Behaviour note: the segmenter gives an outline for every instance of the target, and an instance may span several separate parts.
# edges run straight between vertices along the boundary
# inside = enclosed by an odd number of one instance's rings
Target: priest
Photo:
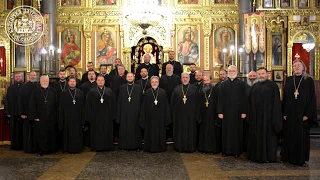
[[[116,97],[117,100],[119,95],[119,90],[122,85],[126,84],[127,81],[126,80],[125,68],[123,64],[117,66],[117,70],[118,74],[115,76],[114,76],[111,84],[111,88],[114,93]]]
[[[8,87],[6,96],[5,101],[4,112],[6,115],[10,120],[10,128],[11,146],[11,150],[19,150],[23,148],[23,120],[21,119],[21,115],[19,111],[19,97],[21,92],[21,88],[23,85],[23,77],[21,73],[14,73],[14,84],[13,84]]]
[[[113,77],[114,76],[109,76],[111,75],[107,74],[107,66],[106,64],[102,64],[101,66],[100,64],[100,75],[102,75],[104,77],[105,81],[105,85],[106,87],[110,87]]]
[[[89,89],[93,88],[97,87],[96,80],[96,75],[94,71],[89,71],[88,74],[88,81],[82,84],[81,83],[80,89],[83,93],[83,94],[86,99],[87,93],[91,90]]]
[[[118,70],[118,65],[122,65],[122,62],[120,58],[116,58],[118,59],[115,59],[114,65],[114,69],[108,74],[111,76],[118,76],[119,75]],[[125,76],[128,72],[126,69],[124,72]]]
[[[139,65],[136,70],[135,79],[140,81],[141,77],[140,73],[142,68],[143,68],[147,69],[148,75],[149,77],[154,76],[159,76],[159,68],[157,64],[151,64],[150,62],[151,58],[150,54],[145,54],[143,55],[144,63]]]
[[[196,150],[197,128],[197,124],[199,121],[199,107],[197,101],[197,94],[196,87],[189,83],[190,78],[188,73],[182,73],[181,77],[182,85],[177,85],[172,94],[171,104],[170,102],[172,116],[173,126],[173,131],[174,149],[179,152],[193,152]]]
[[[168,54],[169,58],[169,62],[168,60],[167,62],[163,63],[162,68],[162,76],[166,74],[166,68],[168,64],[171,64],[173,68],[173,73],[178,76],[180,77],[178,78],[180,78],[182,71],[183,73],[183,68],[180,62],[177,62],[175,59],[175,53],[174,51],[170,51]]]
[[[169,63],[166,67],[166,73],[162,75],[161,79],[160,80],[160,84],[159,86],[166,91],[169,103],[170,103],[171,99],[171,96],[173,91],[176,86],[181,84],[181,79],[177,75],[173,73],[173,66],[170,64]]]
[[[140,73],[141,77],[141,79],[137,81],[136,80],[136,84],[139,84],[141,87],[143,95],[146,91],[147,90],[151,87],[149,76],[148,77],[148,72],[146,68],[142,68]]]
[[[189,67],[190,71],[190,83],[192,84],[196,83],[195,74],[196,74],[196,70],[197,68],[195,63],[191,63]]]
[[[197,87],[197,91],[199,94],[202,90],[203,84],[203,77],[202,72],[196,72],[195,75],[195,81],[197,81],[193,84]]]
[[[306,161],[310,160],[309,159],[310,153],[310,128],[317,125],[316,106],[316,98],[314,82],[312,78],[306,73],[306,67],[302,60],[295,60],[293,63],[293,76],[289,77],[286,82],[284,90],[283,104],[283,108],[284,130],[284,137],[283,146],[281,154],[281,160],[286,161],[292,164],[306,166]]]
[[[59,75],[59,81],[53,84],[51,87],[55,89],[57,93],[58,99],[60,96],[60,95],[62,92],[63,91],[68,88],[68,82],[66,80],[66,71],[63,69],[62,68],[59,72],[58,77]]]
[[[83,134],[82,127],[84,124],[84,113],[85,109],[84,104],[84,96],[81,90],[76,87],[76,78],[71,77],[68,82],[68,88],[61,93],[59,107],[59,120],[58,127],[59,125],[59,130],[63,132],[63,153],[78,153],[83,151]]]
[[[23,148],[25,153],[32,153],[36,151],[34,131],[34,123],[33,119],[30,119],[30,108],[29,104],[31,95],[34,89],[39,87],[39,83],[37,81],[37,75],[35,71],[33,71],[29,73],[29,81],[25,85],[21,87],[20,100],[20,112],[23,123]]]
[[[281,106],[279,91],[278,87],[273,81],[269,81],[268,78],[267,70],[261,67],[258,71],[259,82],[254,85],[251,90],[248,106],[248,115],[247,119],[249,126],[248,137],[247,158],[253,161],[262,162],[277,162],[277,134],[281,131],[283,126]]]
[[[93,71],[95,72],[96,77],[97,76],[100,74],[94,71],[94,70],[94,66],[93,62],[88,62],[87,67],[88,69],[89,70],[82,75],[81,84],[82,84],[90,80],[88,78],[88,73],[91,71]]]
[[[57,93],[53,88],[49,87],[49,76],[41,76],[40,81],[40,88],[35,88],[31,95],[30,104],[30,119],[33,119],[35,121],[34,130],[37,147],[38,156],[42,156],[44,152],[45,153],[54,153],[57,151],[56,140],[57,113],[58,105]]]
[[[217,110],[218,116],[222,121],[222,156],[229,155],[233,155],[238,158],[242,152],[243,146],[242,148],[243,138],[243,121],[246,117],[247,109],[246,86],[244,82],[238,79],[237,78],[237,67],[233,65],[228,67],[228,80],[224,81],[221,85],[219,91],[218,103]]]
[[[139,124],[142,129],[144,129],[144,151],[151,152],[161,152],[166,151],[166,130],[167,126],[171,123],[171,118],[169,105],[166,93],[163,89],[158,87],[159,85],[159,77],[155,76],[150,78],[152,88],[148,89],[145,94],[143,100],[141,107],[140,118]]]
[[[119,134],[119,149],[126,150],[139,150],[142,144],[141,137],[141,129],[139,125],[139,118],[141,101],[142,95],[142,91],[140,85],[134,83],[134,73],[127,73],[127,83],[121,86],[119,93],[119,96],[117,102],[117,117],[116,122],[120,125]]]
[[[217,99],[218,99],[214,93],[215,92],[214,88],[211,84],[211,81],[209,76],[204,76],[203,79],[204,86],[199,94],[200,117],[199,132],[199,145],[198,149],[200,152],[207,153],[213,153],[215,154],[220,152],[221,148],[217,140],[218,138],[216,122],[216,117]]]
[[[87,96],[86,106],[87,112],[87,116],[86,120],[91,124],[91,151],[111,151],[114,149],[113,140],[113,122],[116,116],[116,100],[114,94],[110,88],[103,86],[105,85],[104,76],[99,75],[97,79],[97,87],[90,90]]]
[[[69,76],[67,77],[67,81],[68,81],[70,77],[75,77],[77,80],[77,88],[80,88],[81,84],[81,80],[77,78],[77,71],[75,67],[71,66],[69,68],[68,66],[69,72]]]

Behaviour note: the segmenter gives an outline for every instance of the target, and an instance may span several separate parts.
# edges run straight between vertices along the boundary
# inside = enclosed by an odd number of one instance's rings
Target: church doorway
[[[145,54],[149,54],[151,56],[151,60],[150,63],[155,64],[157,64],[159,67],[160,68],[161,61],[163,58],[163,47],[159,45],[158,44],[156,40],[154,38],[147,36],[148,37],[141,38],[138,42],[136,46],[132,47],[132,51],[131,56],[132,62],[131,66],[132,72],[135,72],[136,68],[141,64],[144,63],[143,58],[143,57]]]

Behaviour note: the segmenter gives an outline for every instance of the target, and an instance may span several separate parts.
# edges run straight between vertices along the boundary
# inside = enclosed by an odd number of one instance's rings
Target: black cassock
[[[116,66],[114,69],[110,71],[109,75],[112,76],[118,76],[118,71]],[[126,69],[124,75],[127,75],[128,71]]]
[[[25,119],[23,119],[23,148],[25,153],[31,153],[36,151],[35,141],[34,130],[34,120],[29,117],[30,115],[29,110],[31,109],[29,108],[31,95],[34,89],[35,88],[39,87],[39,83],[35,82],[29,82],[22,86],[20,94],[20,113],[21,115],[25,115],[28,117]]]
[[[199,82],[201,83],[196,82],[192,85],[196,86],[197,90],[197,93],[200,93],[202,90],[203,85],[203,81]]]
[[[283,116],[287,116],[287,120],[284,123],[284,137],[283,146],[281,154],[281,159],[297,165],[302,165],[309,160],[310,148],[310,128],[317,124],[316,107],[316,99],[314,83],[312,77],[304,77],[301,82],[300,86],[298,90],[299,94],[296,100],[294,94],[295,90],[293,78],[294,78],[297,87],[301,79],[301,76],[287,78],[287,80],[284,91],[283,102]],[[303,122],[303,116],[307,116],[308,120]]]
[[[36,138],[37,150],[40,152],[44,152],[48,151],[52,152],[57,151],[56,140],[57,118],[58,100],[56,91],[50,87],[46,88],[38,87],[40,88],[35,88],[31,96],[30,103],[30,119],[38,119],[41,121],[36,121],[34,127],[34,131]]]
[[[99,74],[103,76],[105,81],[105,85],[103,86],[108,87],[110,88],[111,86],[111,84],[113,80],[113,76],[106,74]]]
[[[68,87],[68,82],[66,81],[62,82],[59,80],[58,82],[54,83],[51,87],[55,89],[57,93],[58,99],[59,99],[62,92],[63,91],[66,89],[68,89],[69,85]]]
[[[146,68],[148,72],[148,76],[150,77],[155,76],[159,76],[159,68],[157,64],[148,64],[148,65],[144,63],[142,64],[141,64],[137,67],[135,75],[135,80],[137,80],[141,79],[141,77],[140,73],[142,68]]]
[[[215,89],[216,88],[212,87],[211,88],[205,91],[201,91],[199,94],[200,117],[199,132],[199,146],[198,148],[200,152],[202,152],[219,153],[221,149],[218,139],[216,120],[216,116],[217,100],[218,99],[215,93]],[[208,98],[208,106],[206,103]]]
[[[150,79],[148,78],[146,79],[141,79],[135,82],[137,84],[141,86],[141,89],[143,93],[143,95],[146,91],[147,90],[150,88],[151,88]]]
[[[241,118],[241,114],[247,114],[247,105],[246,86],[244,82],[238,79],[233,80],[229,79],[221,83],[219,93],[217,110],[217,114],[223,114],[224,116],[222,123],[222,153],[230,155],[238,155],[242,153],[243,129],[243,119]]]
[[[280,100],[279,89],[277,85],[273,81],[266,80],[266,81],[257,83],[252,87],[248,106],[248,115],[247,120],[249,124],[248,141],[247,154],[247,158],[254,161],[265,162],[275,162],[277,159],[277,134],[281,131],[283,126],[281,104]]]
[[[90,89],[98,87],[97,86],[97,85],[96,81],[91,82],[89,81],[88,81],[84,83],[80,86],[79,90],[80,89],[83,93],[83,94],[86,99],[87,94],[90,90]]]
[[[111,89],[107,87],[102,88],[98,87],[96,88],[92,88],[88,93],[86,102],[87,114],[87,119],[91,125],[91,150],[98,151],[110,151],[114,149],[113,140],[113,122],[116,116],[116,101],[115,96]]]
[[[174,148],[180,152],[193,152],[196,150],[197,130],[197,124],[199,121],[199,104],[198,106],[196,87],[193,85],[190,84],[186,85],[178,85],[174,90],[172,94],[171,104],[170,102],[172,116]],[[182,93],[182,87],[185,94],[187,92],[186,96],[187,100],[185,105],[183,99],[184,97]],[[189,90],[188,88],[189,85]]]
[[[217,140],[218,147],[220,147],[220,151],[221,151],[222,143],[222,121],[219,117],[218,119],[218,115],[217,113],[215,117],[216,122]],[[222,81],[221,81],[217,83],[214,88],[215,92],[214,93],[217,98],[217,102],[220,102],[218,101],[219,95],[219,91],[220,93],[221,84],[224,82]]]
[[[111,88],[113,92],[115,95],[116,99],[118,99],[119,94],[119,90],[121,86],[127,83],[126,79],[126,75],[122,75],[124,76],[114,76],[111,84]]]
[[[196,81],[195,76],[196,72],[192,73],[191,71],[189,75],[190,75],[190,84],[192,84],[196,83]]]
[[[119,132],[119,148],[122,149],[131,150],[140,149],[142,144],[141,139],[141,129],[139,125],[140,108],[142,97],[142,93],[140,85],[136,84],[128,85],[130,84],[126,84],[120,87],[119,97],[117,101],[117,117],[116,122],[120,125]],[[130,97],[129,96],[131,90],[133,91]],[[131,96],[130,102],[128,100]]]
[[[172,76],[168,76],[164,74],[161,78],[160,81],[159,87],[165,90],[166,91],[169,103],[171,102],[171,98],[172,94],[173,91],[176,86],[181,84],[181,80],[180,77],[174,74]]]
[[[76,88],[77,89],[72,89],[68,88],[61,93],[59,107],[59,130],[62,131],[63,137],[63,152],[68,152],[75,153],[83,151],[83,134],[82,127],[84,124],[84,113],[85,109],[84,104],[84,96],[81,90]]]
[[[10,85],[7,91],[7,95],[6,95],[4,111],[6,115],[11,115],[10,122],[10,130],[11,144],[11,148],[15,150],[18,150],[23,148],[23,122],[20,115],[21,115],[19,111],[19,97],[23,84],[19,82],[18,84],[17,82],[11,85]]]
[[[158,88],[155,91],[153,88],[149,88],[145,93],[141,107],[140,121],[139,123],[141,128],[144,129],[144,150],[150,152],[161,152],[166,151],[166,128],[171,122],[170,109],[165,90]],[[155,98],[157,100],[155,103]]]

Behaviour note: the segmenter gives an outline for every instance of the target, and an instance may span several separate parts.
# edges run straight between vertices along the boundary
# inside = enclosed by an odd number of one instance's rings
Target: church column
[[[238,47],[242,47],[242,46],[245,42],[244,25],[245,27],[244,20],[244,14],[247,13],[252,12],[252,0],[248,1],[244,1],[242,0],[240,1],[239,2],[239,44],[240,46]],[[240,69],[240,72],[244,73],[242,74],[247,74],[250,72],[250,68],[252,68],[252,66],[250,63],[250,59],[252,59],[253,59],[252,54],[241,53],[240,56],[241,56],[242,64],[242,69]],[[251,55],[251,58],[250,57]]]
[[[43,13],[51,15],[49,17],[50,24],[49,25],[49,34],[50,40],[49,44],[53,46],[53,47],[57,49],[58,48],[57,43],[57,38],[56,19],[56,14],[57,4],[57,0],[42,0],[41,3],[41,7],[40,12]],[[48,64],[50,67],[51,72],[56,72],[56,66],[52,63],[57,61],[53,60],[56,58],[54,56],[53,58],[49,58]],[[54,62],[49,62],[52,60]]]
[[[132,50],[131,47],[127,47],[123,49],[123,63],[125,67],[128,72],[132,72],[131,67],[131,54]]]
[[[86,41],[85,40],[86,44],[85,45],[86,49],[85,47],[86,53],[86,64],[88,64],[88,62],[92,62],[91,57],[91,46],[92,42],[91,44],[92,28],[92,19],[88,18],[85,18],[84,20],[84,24],[83,28],[84,34]]]
[[[210,48],[209,50],[210,44],[210,38],[212,25],[211,21],[211,17],[206,17],[204,18],[203,19],[203,23],[204,39],[204,49],[205,47],[204,56],[204,71],[209,71],[210,69]]]

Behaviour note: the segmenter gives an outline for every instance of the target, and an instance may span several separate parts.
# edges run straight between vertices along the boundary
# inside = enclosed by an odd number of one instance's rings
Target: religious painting
[[[178,4],[198,4],[200,0],[178,0]]]
[[[177,54],[178,58],[177,58],[182,64],[186,64],[197,63],[199,59],[199,39],[200,41],[199,35],[199,31],[197,27],[198,26],[182,26],[177,32]]]
[[[81,32],[76,28],[65,28],[61,33],[60,42],[61,40],[60,47],[62,47],[61,58],[61,64],[65,66],[70,66],[81,67],[81,63],[79,63],[81,60]]]
[[[215,79],[219,79],[220,75],[220,71],[214,71],[213,74],[213,78]]]
[[[280,3],[280,7],[282,8],[286,8],[290,7],[290,0],[281,0]]]
[[[220,26],[222,27],[217,28],[215,32],[214,33],[214,65],[217,66],[222,66],[235,65],[236,58],[235,47],[236,43],[235,42],[235,30],[230,27],[224,26]]]
[[[100,27],[96,33],[96,59],[95,66],[97,67],[101,65],[102,64],[113,64],[115,60],[117,57],[117,33],[115,29],[111,27],[106,27],[108,26],[104,27]]]
[[[81,6],[82,5],[82,1],[81,3],[82,0],[61,0],[61,6],[68,7],[77,6]]]
[[[272,36],[272,66],[282,66],[282,54],[283,50],[282,52],[283,47],[282,42],[282,34],[278,33],[273,33]]]
[[[94,0],[94,2],[96,5],[97,6],[105,6],[116,5],[117,4],[116,0]]]
[[[265,65],[265,53],[263,53],[259,51],[258,50],[254,57],[254,59],[256,62],[256,66],[259,67],[264,67]]]
[[[17,1],[15,0],[6,0],[3,2],[5,2],[4,6],[6,11],[10,11],[16,7],[17,7]]]
[[[282,81],[284,80],[284,74],[282,70],[275,70],[273,74],[274,75],[274,79],[273,77],[274,81],[279,81],[277,82]]]
[[[298,0],[298,7],[301,8],[308,8],[309,6],[309,0]]]
[[[273,0],[264,0],[264,7],[266,8],[270,8],[274,7],[274,3]]]
[[[15,66],[13,67],[18,68],[26,68],[27,63],[26,60],[26,47],[24,46],[19,45],[15,44],[14,43],[15,50],[14,48],[15,60]]]
[[[214,0],[214,3],[217,4],[234,4],[235,0]]]
[[[301,25],[309,25],[309,16],[300,16],[300,21]]]
[[[29,6],[33,6],[33,0],[22,0],[22,5]]]

